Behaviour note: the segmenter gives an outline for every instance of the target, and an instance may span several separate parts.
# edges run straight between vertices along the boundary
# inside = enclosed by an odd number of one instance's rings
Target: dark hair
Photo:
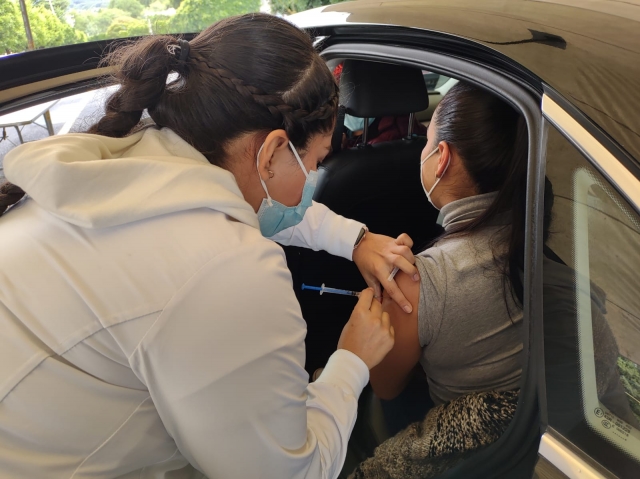
[[[120,87],[107,101],[105,115],[87,132],[112,137],[123,137],[138,129],[145,109],[158,127],[168,127],[205,156],[212,164],[223,166],[229,161],[225,148],[229,141],[249,132],[264,133],[280,128],[284,129],[295,147],[303,151],[314,134],[332,132],[338,105],[338,86],[329,69],[314,48],[310,36],[285,20],[271,15],[257,13],[227,18],[210,26],[187,44],[171,36],[151,36],[118,48],[107,56],[102,63],[115,69],[113,75]],[[20,189],[12,185],[10,197],[0,191],[0,209],[5,210]],[[177,78],[166,83],[171,72],[177,73]]]
[[[498,243],[508,245],[507,253],[497,253],[494,247],[494,260],[503,274],[506,295],[507,286],[519,303],[523,304],[523,285],[520,274],[524,267],[525,218],[528,139],[525,118],[507,103],[493,94],[464,82],[459,82],[451,88],[441,101],[435,113],[436,123],[436,142],[445,141],[456,150],[480,194],[498,191],[497,196],[488,209],[477,218],[445,233],[439,239],[453,235],[468,234],[495,222],[498,216],[508,216],[508,226],[499,231]]]

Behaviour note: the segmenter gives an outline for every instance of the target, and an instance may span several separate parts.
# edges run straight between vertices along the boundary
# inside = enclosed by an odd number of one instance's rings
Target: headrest
[[[351,115],[362,118],[373,118],[387,116],[399,116],[417,112],[427,109],[429,104],[428,93],[422,73],[420,69],[383,63],[357,60],[345,60],[340,80],[341,94],[341,102],[346,108],[346,112]]]

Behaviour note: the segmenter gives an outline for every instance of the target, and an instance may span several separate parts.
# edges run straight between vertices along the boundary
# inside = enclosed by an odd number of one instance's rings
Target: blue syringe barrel
[[[322,291],[322,288],[320,287],[313,286],[307,285],[303,283],[301,287],[302,290],[306,290],[305,289],[309,290],[318,291]]]

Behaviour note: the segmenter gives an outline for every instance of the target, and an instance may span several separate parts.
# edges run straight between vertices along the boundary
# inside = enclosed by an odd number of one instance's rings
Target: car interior
[[[443,232],[437,222],[438,212],[427,200],[419,178],[420,153],[426,144],[427,138],[408,131],[404,138],[367,145],[367,137],[354,147],[334,150],[320,167],[320,176],[314,200],[323,203],[337,213],[364,223],[374,232],[394,237],[404,232],[414,240],[414,254],[423,250]],[[418,68],[379,62],[349,59],[329,62],[330,69],[338,62],[344,62],[340,80],[341,102],[345,113],[364,119],[406,115],[416,116],[423,125],[428,125],[439,100],[457,80],[442,75],[435,81]],[[306,368],[310,376],[325,363],[335,348],[342,329],[356,302],[355,298],[335,295],[319,295],[316,291],[302,290],[302,284],[327,286],[359,291],[367,286],[354,263],[322,252],[293,247],[284,247],[296,294],[308,327]],[[390,401],[379,400],[368,385],[361,397],[358,418],[350,443],[346,462],[340,477],[346,478],[359,462],[371,456],[376,446],[399,430],[403,421],[417,421],[423,418],[431,404],[424,374],[420,370],[400,398]],[[520,472],[511,471],[509,477],[530,477],[536,455],[535,446],[520,467]],[[537,418],[529,417],[523,422],[538,431]],[[340,117],[336,129],[340,135],[343,130]],[[522,414],[532,416],[530,409]],[[402,411],[408,404],[411,411]],[[488,472],[492,466],[485,461]]]

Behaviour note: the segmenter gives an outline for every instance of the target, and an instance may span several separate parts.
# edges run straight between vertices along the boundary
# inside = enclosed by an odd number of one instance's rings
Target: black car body
[[[640,478],[640,431],[635,424],[616,415],[595,386],[601,379],[598,325],[594,322],[593,297],[604,291],[602,315],[619,343],[618,373],[632,411],[640,411],[640,240],[640,2],[593,0],[468,0],[384,1],[363,0],[327,6],[290,17],[292,21],[310,32],[330,66],[347,58],[423,69],[427,85],[435,89],[438,74],[471,82],[498,94],[525,115],[529,131],[529,157],[523,342],[525,355],[520,403],[514,421],[501,439],[439,477],[443,478],[534,477]],[[415,217],[434,222],[438,213],[430,208],[419,187],[417,163],[424,139],[409,138],[392,144],[341,152],[328,159],[316,197],[337,212],[365,222],[378,232],[394,235],[404,231],[425,241],[438,231],[416,224]],[[101,86],[99,57],[112,42],[98,42],[13,55],[0,60],[0,114]],[[320,360],[334,348],[340,328],[353,304],[349,298],[321,299],[299,289],[302,282],[356,289],[363,283],[353,265],[325,254],[286,248],[297,294],[309,324],[309,354]],[[565,293],[570,300],[566,309],[559,308],[550,259],[573,271]],[[553,213],[551,240],[542,237],[545,208]],[[554,204],[545,195],[545,176],[553,184]],[[328,316],[342,318],[333,324],[324,320]],[[382,193],[369,195],[370,188]]]

